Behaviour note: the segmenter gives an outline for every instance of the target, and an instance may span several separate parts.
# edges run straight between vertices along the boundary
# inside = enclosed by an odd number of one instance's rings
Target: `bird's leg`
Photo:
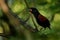
[[[43,29],[46,30],[46,28]]]
[[[45,31],[47,29],[45,28],[42,30]]]
[[[47,29],[45,28],[40,28],[40,32],[45,31]]]
[[[40,28],[40,31],[44,30],[42,29],[44,28]]]

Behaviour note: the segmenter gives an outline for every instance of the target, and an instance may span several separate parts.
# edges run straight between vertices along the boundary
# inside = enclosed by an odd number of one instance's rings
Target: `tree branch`
[[[29,9],[29,6],[26,0],[24,0],[25,3],[28,9]]]
[[[4,13],[8,18],[11,25],[13,25],[16,30],[18,30],[19,33],[19,31],[21,28],[20,29],[20,24],[24,25],[23,26],[31,31],[37,31],[30,26],[30,25],[23,21],[22,20],[21,18],[20,18],[16,15],[10,10],[9,11],[9,7],[5,4],[7,3],[2,2],[4,1],[2,0],[1,5],[1,7]]]

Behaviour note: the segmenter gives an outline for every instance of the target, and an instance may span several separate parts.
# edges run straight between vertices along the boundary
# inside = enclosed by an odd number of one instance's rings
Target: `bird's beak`
[[[32,9],[29,9],[30,12],[32,12]]]

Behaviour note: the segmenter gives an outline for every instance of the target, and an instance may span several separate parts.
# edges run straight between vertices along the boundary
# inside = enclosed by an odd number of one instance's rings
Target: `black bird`
[[[48,19],[39,13],[39,11],[35,8],[29,8],[29,11],[33,14],[36,19],[37,23],[45,29],[48,27],[50,30],[50,23]]]

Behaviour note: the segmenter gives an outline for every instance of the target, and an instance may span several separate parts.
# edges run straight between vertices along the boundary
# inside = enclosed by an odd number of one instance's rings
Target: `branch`
[[[28,9],[29,9],[29,6],[26,0],[24,0],[25,3]]]
[[[31,31],[34,31],[35,33],[36,29],[33,29],[32,26],[31,26],[25,22],[15,14],[14,13],[14,12],[9,9],[9,5],[8,7],[5,2],[4,4],[2,0],[1,5],[1,7],[4,13],[8,18],[10,23],[17,31],[18,33],[19,31],[21,28],[20,29],[20,24],[24,25],[23,26]]]
[[[36,30],[38,31],[37,26],[34,21],[33,16],[31,14],[32,20]]]
[[[52,22],[54,20],[55,14],[52,14],[50,21]]]
[[[0,36],[8,38],[8,36],[11,36],[9,35],[5,35],[4,33],[0,33]]]

